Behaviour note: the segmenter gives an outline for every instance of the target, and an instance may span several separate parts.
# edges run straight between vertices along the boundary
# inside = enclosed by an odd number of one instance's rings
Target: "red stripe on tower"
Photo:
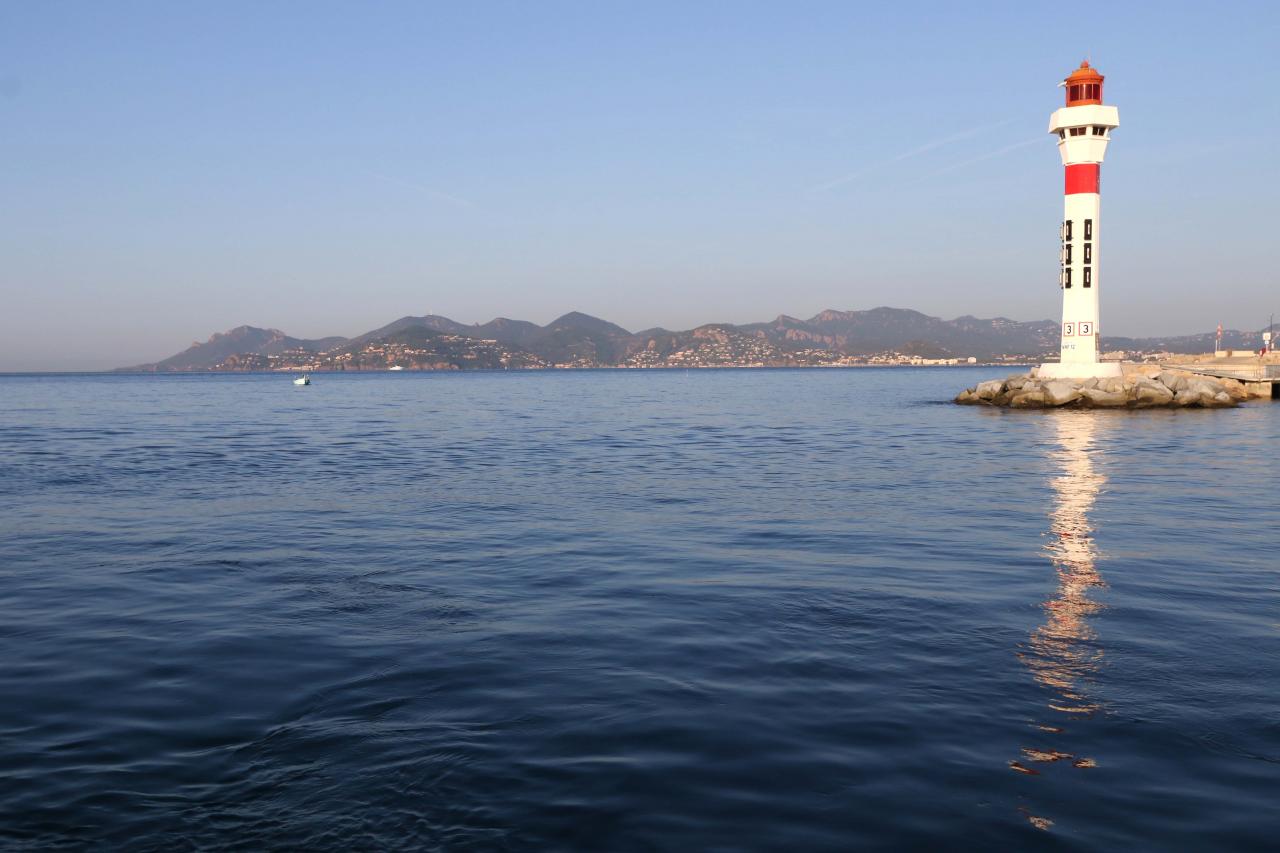
[[[1073,164],[1065,166],[1065,195],[1084,193],[1100,193],[1100,164],[1094,163],[1086,163],[1084,164]]]

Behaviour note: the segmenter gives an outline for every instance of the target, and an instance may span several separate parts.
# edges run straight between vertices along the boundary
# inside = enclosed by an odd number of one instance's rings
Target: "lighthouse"
[[[1119,125],[1117,107],[1103,105],[1103,76],[1085,61],[1060,84],[1065,88],[1065,105],[1050,116],[1049,132],[1058,136],[1058,147],[1065,170],[1064,216],[1060,229],[1061,244],[1059,284],[1063,299],[1060,362],[1040,365],[1039,376],[1046,378],[1080,378],[1120,376],[1120,365],[1098,361],[1099,320],[1100,170],[1112,132]]]

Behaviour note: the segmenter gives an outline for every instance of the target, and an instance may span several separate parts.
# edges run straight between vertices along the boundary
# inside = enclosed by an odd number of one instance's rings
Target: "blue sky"
[[[279,327],[296,336],[355,335],[404,314],[439,313],[470,323],[502,315],[542,322],[578,309],[638,330],[892,305],[944,316],[1057,317],[1057,253],[1063,175],[1046,119],[1061,102],[1057,82],[1087,54],[1107,77],[1107,98],[1122,119],[1103,169],[1102,332],[1152,335],[1260,325],[1279,306],[1275,246],[1280,128],[1280,13],[1276,4],[1115,4],[1009,3],[483,2],[467,3],[0,3],[0,370],[97,368],[157,359],[239,323]]]

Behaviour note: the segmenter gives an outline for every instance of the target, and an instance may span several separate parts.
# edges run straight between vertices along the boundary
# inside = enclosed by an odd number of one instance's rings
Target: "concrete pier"
[[[1250,397],[1280,399],[1280,359],[1273,355],[1265,357],[1249,356],[1207,357],[1197,360],[1170,362],[1162,366],[1169,369],[1222,379],[1233,379],[1243,384],[1250,393]]]

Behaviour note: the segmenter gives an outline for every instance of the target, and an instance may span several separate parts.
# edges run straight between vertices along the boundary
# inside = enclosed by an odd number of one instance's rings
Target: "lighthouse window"
[[[1064,263],[1068,265],[1072,264],[1072,246],[1069,242],[1065,248],[1064,259]]]
[[[1092,248],[1091,243],[1086,242],[1083,247],[1084,252],[1083,263],[1088,264],[1092,262]]]
[[[1094,136],[1104,136],[1106,132],[1106,128],[1102,126],[1093,126],[1092,131]]]
[[[1093,227],[1092,219],[1086,219],[1084,222],[1084,240],[1092,240],[1092,225]]]
[[[1069,99],[1073,101],[1081,99],[1081,85],[1073,85],[1069,87]]]
[[[1087,288],[1091,288],[1091,268],[1087,266],[1083,268],[1083,287]]]
[[[1067,219],[1064,223],[1064,240],[1069,241],[1072,239],[1072,221]],[[1087,232],[1091,230],[1091,226],[1086,228]],[[1091,219],[1086,221],[1091,223]]]
[[[1071,267],[1064,268],[1064,287],[1069,289],[1072,285],[1071,276]]]
[[[1059,130],[1059,135],[1061,139],[1065,139],[1066,138],[1066,134],[1065,130]]]

